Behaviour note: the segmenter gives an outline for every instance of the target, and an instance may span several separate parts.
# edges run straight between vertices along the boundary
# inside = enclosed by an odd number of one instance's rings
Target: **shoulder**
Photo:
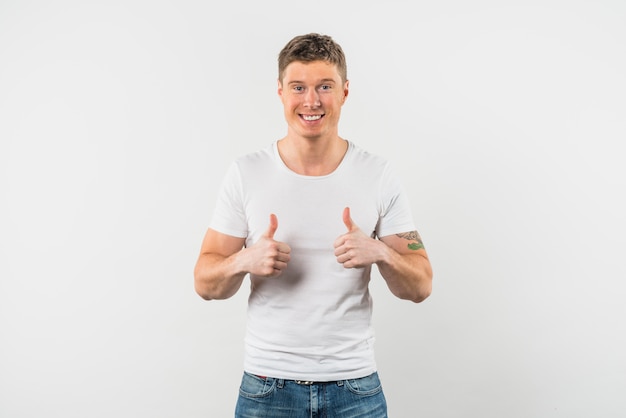
[[[350,141],[349,143],[350,155],[350,162],[363,168],[380,172],[389,170],[390,166],[389,160],[381,155],[375,154],[361,147]]]
[[[235,163],[240,164],[252,164],[265,161],[274,160],[274,143],[261,149],[251,152],[246,153],[241,155],[235,159]]]
[[[358,146],[351,143],[350,172],[357,176],[368,184],[372,186],[373,190],[379,190],[386,194],[389,193],[396,194],[402,187],[402,180],[400,176],[400,172],[391,160],[384,156],[370,152]]]
[[[231,170],[239,172],[246,172],[249,170],[257,171],[265,168],[269,165],[275,164],[275,153],[274,153],[273,144],[256,151],[246,153],[239,156],[231,163]]]

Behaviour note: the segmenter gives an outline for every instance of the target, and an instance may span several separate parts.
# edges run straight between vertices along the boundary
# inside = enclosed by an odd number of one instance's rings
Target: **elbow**
[[[196,275],[194,278],[194,288],[196,293],[203,299],[207,301],[214,300],[219,300],[228,299],[236,293],[237,288],[224,287],[220,281],[216,282],[209,281],[203,278]]]
[[[229,298],[232,294],[224,292],[219,289],[215,289],[205,285],[201,285],[195,284],[195,291],[200,297],[206,301],[216,300],[220,300]]]
[[[432,286],[429,286],[428,289],[422,289],[415,294],[410,300],[415,303],[420,303],[427,299],[431,294],[432,292]]]
[[[201,277],[200,270],[197,265],[194,271],[194,289],[197,294],[203,299],[208,301],[215,299],[214,291],[213,293],[210,287],[205,280]]]
[[[196,293],[203,299],[208,301],[214,299],[214,298],[207,288],[206,286],[202,286],[198,279],[197,280],[197,276],[194,281],[194,288]]]
[[[243,275],[228,276],[223,273],[222,269],[217,268],[216,264],[210,262],[211,260],[207,253],[204,257],[198,260],[193,272],[195,292],[204,300],[219,300],[228,299],[236,293],[243,279]]]
[[[399,299],[406,300],[415,303],[420,303],[427,299],[431,295],[432,291],[432,287],[430,284],[427,286],[423,285],[416,289],[404,289],[404,291],[392,291]]]
[[[420,303],[427,299],[432,293],[433,272],[430,264],[428,264],[420,284],[416,290],[414,296],[411,300],[416,303]]]
[[[204,300],[209,301],[214,299],[211,295],[211,294],[207,292],[203,289],[201,289],[196,286],[195,289],[196,293]]]
[[[403,282],[397,281],[392,282],[388,280],[387,283],[389,288],[394,295],[400,299],[410,301],[416,303],[420,303],[427,299],[432,294],[432,276],[430,275],[412,280],[406,277]]]
[[[429,271],[425,279],[422,280],[420,284],[411,295],[408,299],[415,303],[420,303],[427,299],[432,293],[432,271]]]

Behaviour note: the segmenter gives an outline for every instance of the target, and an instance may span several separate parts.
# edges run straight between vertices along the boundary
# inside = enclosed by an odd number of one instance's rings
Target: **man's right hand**
[[[269,227],[257,242],[248,248],[244,249],[240,255],[242,261],[244,265],[244,270],[257,276],[268,277],[272,277],[279,276],[286,267],[290,259],[291,248],[285,243],[274,240],[274,235],[278,227],[278,222],[276,214],[271,214]]]

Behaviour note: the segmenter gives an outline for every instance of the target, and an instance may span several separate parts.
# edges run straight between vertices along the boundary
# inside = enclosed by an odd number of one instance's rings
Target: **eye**
[[[328,85],[322,85],[321,87],[320,85],[320,90],[327,91],[327,90],[331,90],[332,88],[332,86]]]
[[[300,92],[304,91],[304,87],[302,86],[294,86],[293,89],[295,92]]]

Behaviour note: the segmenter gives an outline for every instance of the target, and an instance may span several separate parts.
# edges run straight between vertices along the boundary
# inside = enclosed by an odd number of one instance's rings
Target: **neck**
[[[320,176],[332,173],[340,164],[348,148],[348,142],[338,136],[329,139],[319,138],[312,139],[288,136],[278,141],[278,150],[281,158],[287,167],[298,174],[310,176]]]

